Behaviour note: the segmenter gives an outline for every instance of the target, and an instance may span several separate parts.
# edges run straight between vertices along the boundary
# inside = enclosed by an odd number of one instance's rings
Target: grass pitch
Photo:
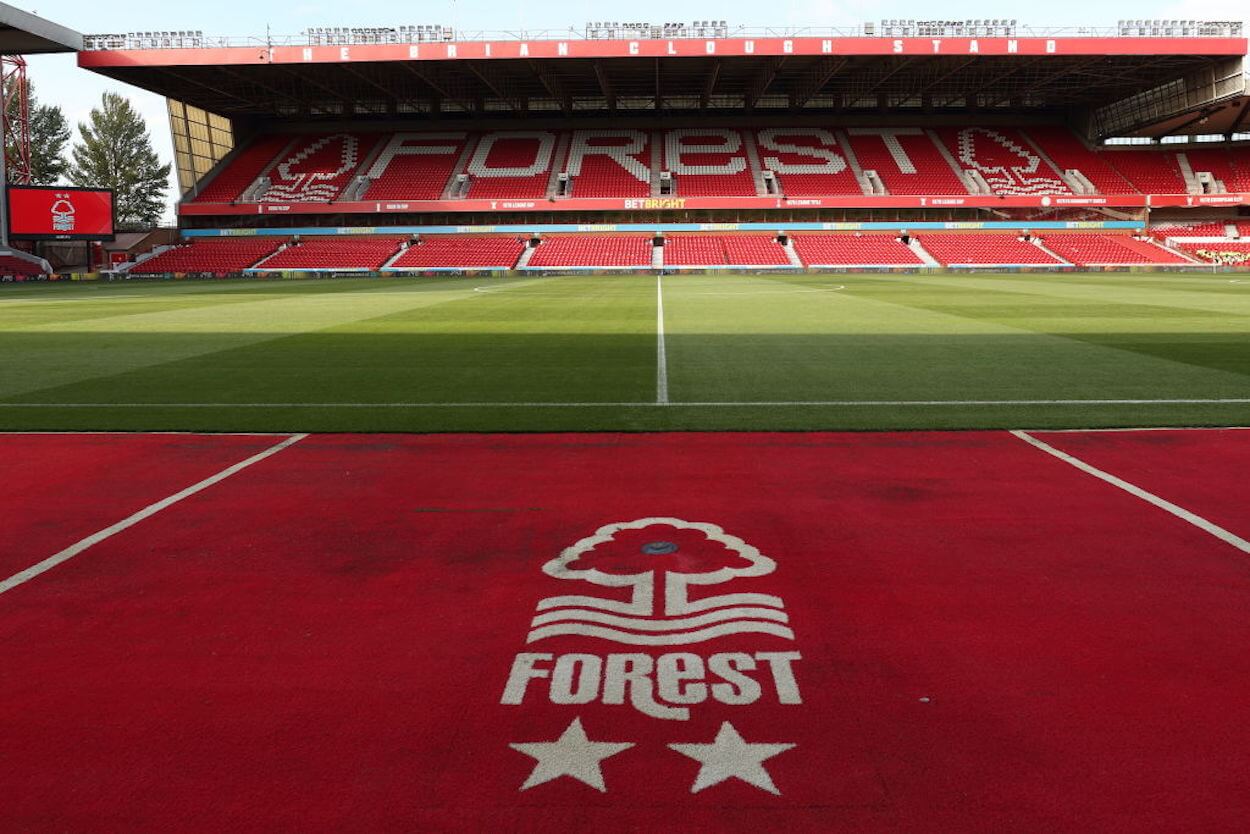
[[[1250,279],[1178,274],[980,275],[635,276],[522,278],[366,279],[283,282],[243,281],[0,286],[0,430],[438,431],[741,429],[906,429],[1250,424]]]

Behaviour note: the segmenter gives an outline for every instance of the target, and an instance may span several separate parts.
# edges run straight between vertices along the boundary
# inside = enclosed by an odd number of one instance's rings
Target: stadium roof
[[[77,52],[83,49],[83,36],[77,32],[0,2],[0,54],[13,55],[59,53]]]
[[[1117,36],[925,37],[779,35],[763,31],[758,37],[592,39],[566,32],[547,37],[398,43],[327,43],[309,33],[304,42],[214,42],[195,33],[140,33],[180,37],[91,36],[78,62],[85,68],[227,117],[325,119],[389,117],[436,112],[493,117],[666,111],[753,110],[759,113],[1016,112],[1059,112],[1103,107],[1183,78],[1218,72],[1222,81],[1235,74],[1239,96],[1244,90],[1241,62],[1247,52],[1247,39],[1236,37],[1121,37]]]

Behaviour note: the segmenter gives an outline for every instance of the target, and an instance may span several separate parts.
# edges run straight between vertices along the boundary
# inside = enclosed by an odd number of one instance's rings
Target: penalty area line
[[[307,437],[307,434],[295,434],[252,456],[161,500],[147,506],[116,523],[80,540],[59,552],[19,572],[0,582],[0,595],[39,576],[104,541],[173,505],[227,479],[237,473],[278,453]]]
[[[1250,554],[1250,542],[1218,525],[1184,508],[1084,461],[1020,430],[1012,430],[1012,435],[1074,467],[1178,518],[1245,553]]]

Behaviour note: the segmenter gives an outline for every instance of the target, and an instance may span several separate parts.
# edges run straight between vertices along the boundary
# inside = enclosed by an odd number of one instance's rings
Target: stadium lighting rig
[[[725,20],[711,21],[703,20],[688,24],[683,22],[668,22],[661,24],[655,24],[644,22],[627,22],[599,21],[587,23],[584,28],[585,38],[589,40],[636,40],[659,39],[700,38],[728,38],[730,28]]]
[[[1118,20],[1118,32],[1120,36],[1129,37],[1240,37],[1243,32],[1243,24],[1239,21],[1151,20]]]
[[[161,49],[202,48],[205,44],[203,31],[158,31],[84,35],[84,48],[90,50]]]
[[[1017,21],[1013,19],[984,19],[957,21],[935,20],[892,19],[881,21],[880,32],[881,37],[1015,37],[1017,30]],[[872,35],[871,24],[867,24],[865,28],[866,34]]]
[[[450,27],[434,24],[422,24],[418,25],[402,25],[394,27],[310,27],[304,33],[309,46],[335,45],[398,44],[437,42],[446,42],[454,40],[454,30]]]

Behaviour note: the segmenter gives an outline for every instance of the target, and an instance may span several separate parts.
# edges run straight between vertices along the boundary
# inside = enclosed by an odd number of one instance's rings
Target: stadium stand
[[[1152,225],[1149,230],[1150,236],[1160,240],[1170,237],[1224,237],[1227,233],[1226,223],[1222,221],[1210,221],[1199,223],[1171,223]]]
[[[664,246],[664,262],[666,267],[705,266],[723,266],[729,263],[722,236],[692,234],[690,235],[671,235],[666,238]]]
[[[43,274],[43,270],[31,261],[8,254],[0,254],[0,276],[11,277],[35,277]]]
[[[714,128],[669,130],[665,135],[664,166],[674,177],[676,194],[686,196],[753,196],[758,193],[742,134],[736,130]]]
[[[257,264],[256,269],[265,271],[272,270],[323,270],[346,271],[376,271],[395,255],[405,238],[392,236],[326,236],[305,238]]]
[[[127,272],[132,275],[179,273],[192,273],[222,275],[239,273],[272,254],[286,242],[286,238],[275,236],[255,237],[195,238],[190,243],[168,249],[132,267]]]
[[[1196,257],[1205,262],[1213,264],[1228,266],[1250,266],[1250,241],[1227,241],[1223,242],[1187,243],[1178,243],[1177,248]]]
[[[770,235],[729,235],[721,238],[729,264],[740,266],[792,266],[785,249]]]
[[[480,236],[441,235],[423,237],[419,242],[409,246],[391,265],[388,270],[416,270],[429,269],[449,270],[512,269],[517,263],[525,249],[525,241],[510,236]]]
[[[464,171],[470,178],[468,197],[479,199],[537,199],[546,196],[558,138],[556,133],[551,131],[501,131],[482,134]]]
[[[1051,233],[1044,236],[1043,244],[1058,256],[1077,265],[1088,266],[1119,265],[1156,265],[1188,263],[1187,259],[1152,242],[1140,240],[1128,235],[1109,235],[1082,233]]]
[[[582,198],[628,197],[643,197],[651,195],[651,137],[649,132],[630,129],[614,130],[580,130],[572,132],[566,171],[572,179],[571,196]]]
[[[811,266],[921,266],[925,263],[913,250],[892,234],[796,234],[791,237],[792,244],[804,265]]]
[[[292,141],[289,135],[265,135],[247,145],[220,170],[217,176],[204,185],[190,200],[200,203],[231,203],[238,200],[270,163]]]
[[[1155,151],[1129,150],[1118,150],[1113,152],[1106,152],[1106,159],[1114,168],[1140,192],[1152,194],[1187,194],[1187,187],[1175,154]]]
[[[1089,148],[1074,134],[1066,128],[1053,126],[1027,128],[1026,134],[1062,170],[1076,169],[1094,186],[1097,193],[1105,195],[1124,195],[1135,194],[1139,191],[1097,152]]]
[[[548,237],[538,246],[528,263],[528,268],[568,268],[611,267],[634,268],[651,266],[653,250],[652,237],[645,235],[566,235]]]
[[[1055,170],[1043,159],[1022,134],[1014,130],[1003,128],[966,127],[959,129],[939,129],[937,133],[962,170],[975,170],[981,175],[994,194],[1016,196],[1034,196],[1072,193],[1070,189]]]
[[[467,135],[463,132],[440,133],[396,133],[387,137],[385,146],[366,174],[370,181],[361,198],[372,200],[436,200],[442,197],[467,141]]]
[[[944,266],[999,266],[1057,264],[1061,262],[1033,243],[1024,241],[1012,234],[994,233],[943,234],[939,233],[919,237],[920,245]]]
[[[851,194],[862,194],[862,189],[831,131],[818,128],[768,128],[757,131],[756,138],[761,168],[775,173],[782,194],[792,197]]]
[[[1225,149],[1196,149],[1185,152],[1191,168],[1197,174],[1201,172],[1209,172],[1224,185],[1226,192],[1250,192],[1250,158],[1243,154],[1237,155]]]
[[[331,202],[339,196],[378,140],[378,136],[362,137],[351,132],[298,138],[279,162],[267,173],[268,186],[262,190],[258,198],[259,202],[322,203]]]
[[[850,128],[847,132],[849,142],[863,171],[876,171],[889,194],[908,195],[944,195],[967,194],[968,188],[925,131],[919,128],[880,129],[872,128]]]
[[[1239,221],[1234,224],[1239,236],[1243,238],[1250,238],[1250,221]]]

